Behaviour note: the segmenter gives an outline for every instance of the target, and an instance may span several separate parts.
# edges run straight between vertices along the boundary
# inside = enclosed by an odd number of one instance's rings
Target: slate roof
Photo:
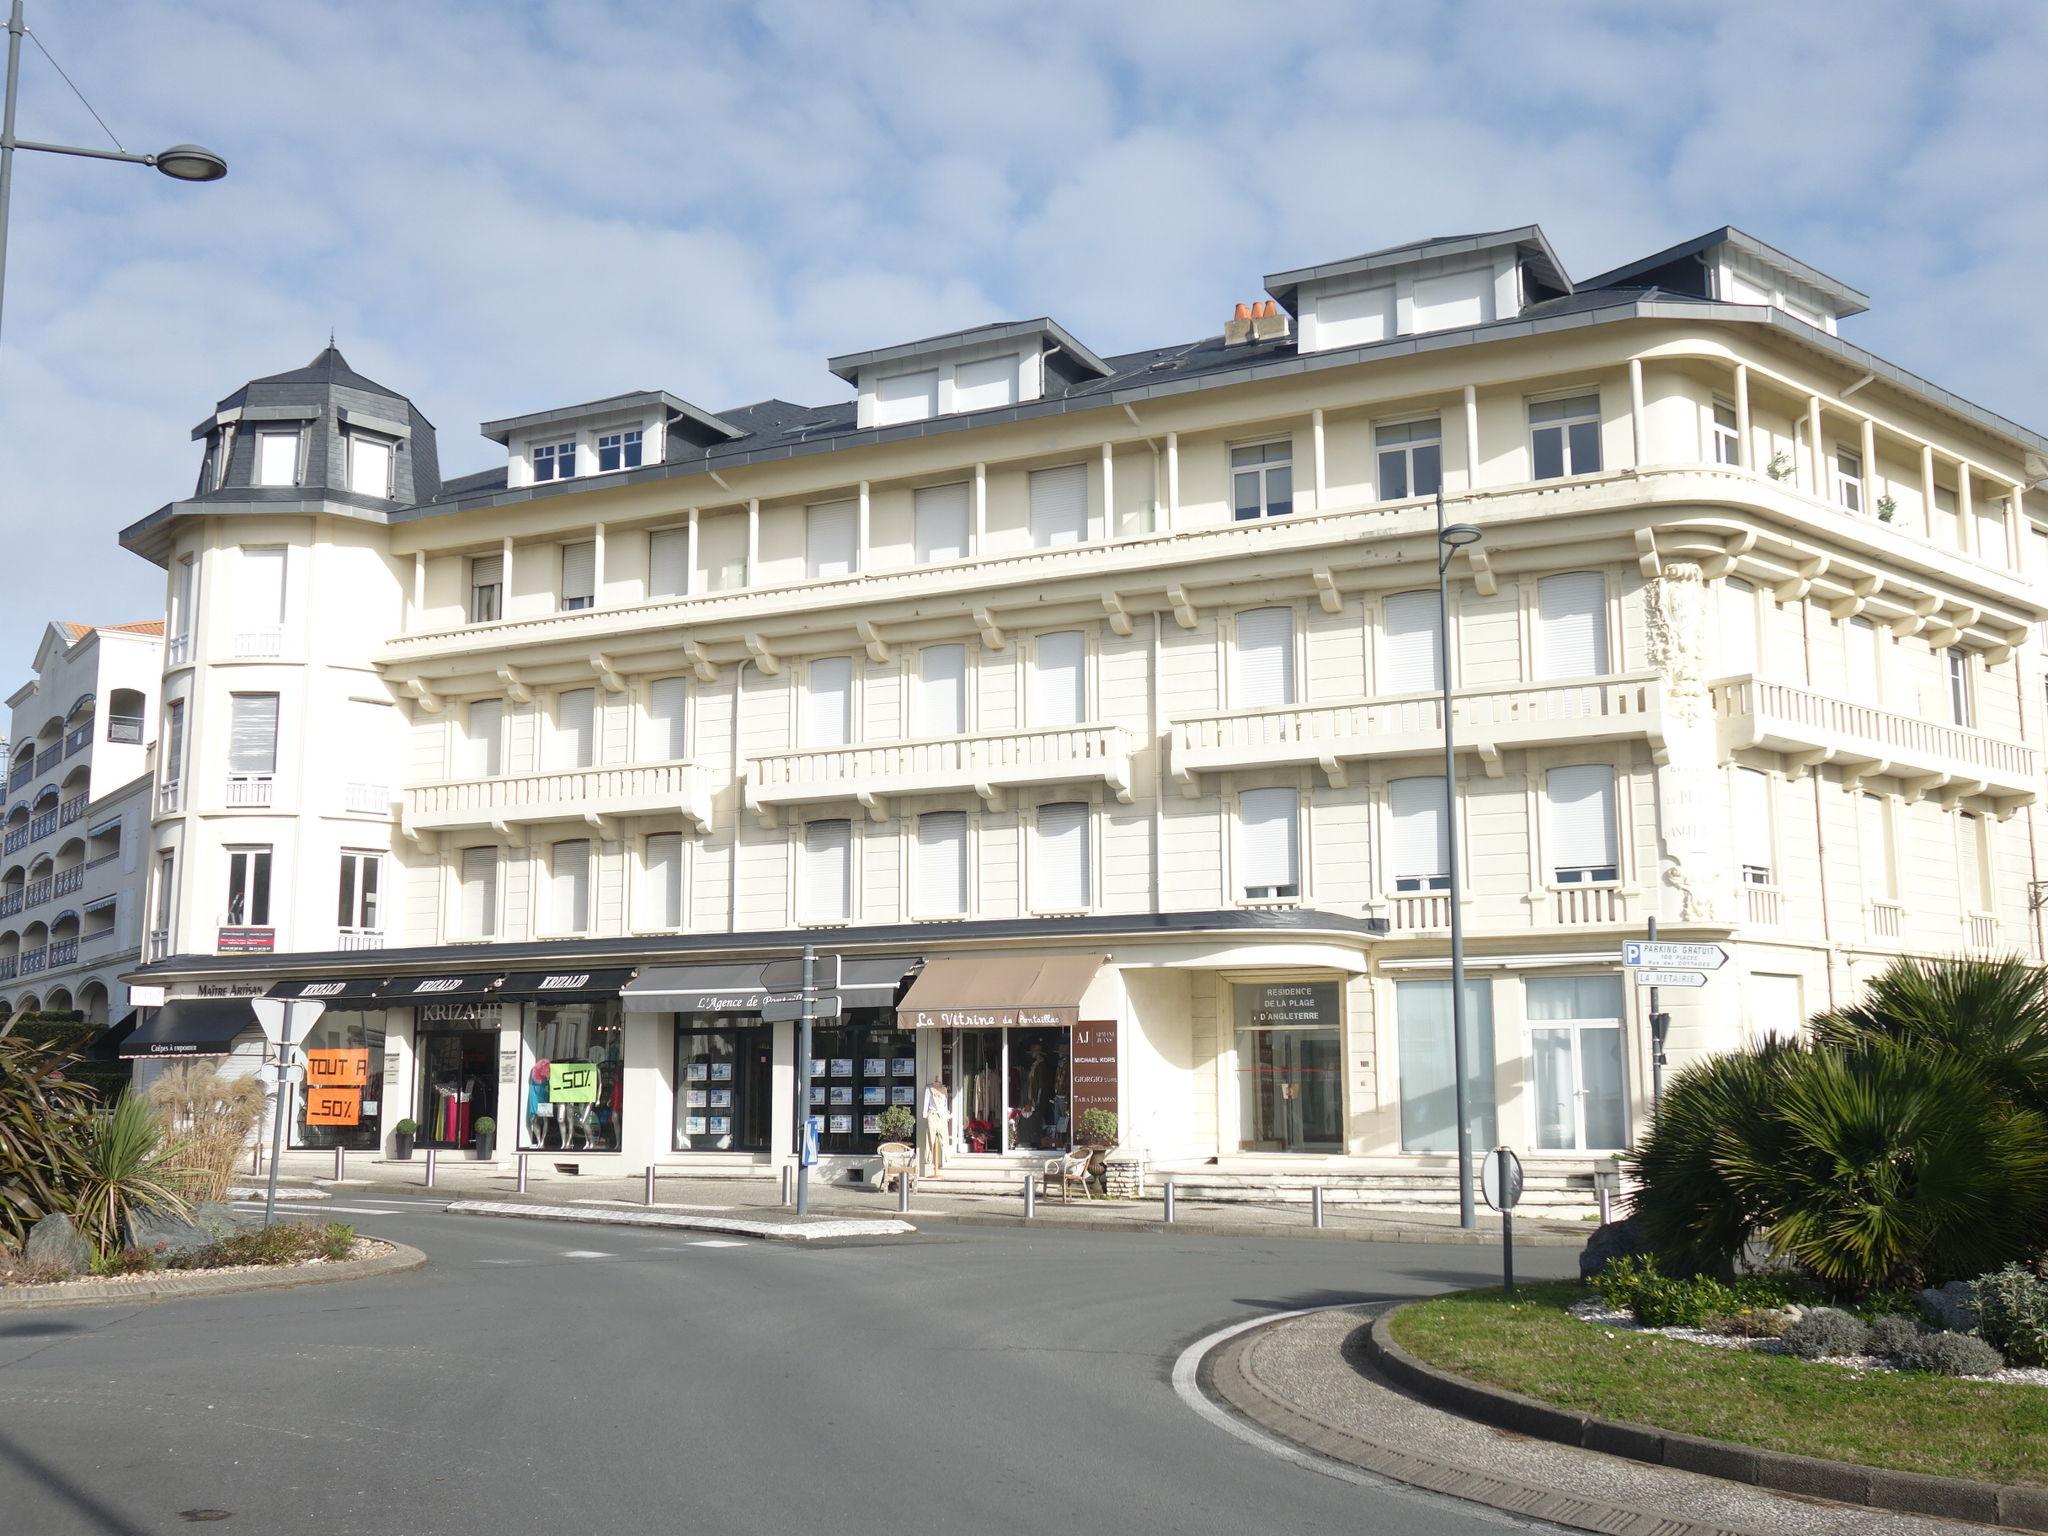
[[[331,340],[309,363],[301,367],[251,380],[218,404],[217,409],[227,409],[247,403],[249,391],[255,385],[293,385],[340,386],[404,402],[407,397],[356,372]]]

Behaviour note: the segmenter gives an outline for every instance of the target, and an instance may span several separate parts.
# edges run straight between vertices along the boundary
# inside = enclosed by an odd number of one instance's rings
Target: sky
[[[162,615],[163,573],[117,546],[119,529],[192,490],[200,455],[189,429],[245,379],[304,364],[334,335],[353,367],[410,397],[437,426],[444,474],[503,462],[476,423],[633,389],[667,389],[712,411],[774,396],[814,405],[847,397],[824,358],[995,319],[1053,315],[1101,354],[1213,335],[1236,301],[1261,297],[1261,275],[1428,236],[1541,223],[1569,273],[1582,277],[1730,222],[1871,295],[1845,337],[2021,423],[2048,430],[2048,309],[2039,298],[2048,231],[2048,6],[2031,0],[1943,8],[1889,0],[1799,4],[1206,3],[840,0],[732,5],[632,0],[28,0],[27,25],[131,150],[197,140],[227,157],[227,180],[189,187],[136,167],[18,154],[0,355],[1,676],[25,676],[48,619],[115,623]],[[101,129],[32,42],[23,50],[20,136],[104,145]]]

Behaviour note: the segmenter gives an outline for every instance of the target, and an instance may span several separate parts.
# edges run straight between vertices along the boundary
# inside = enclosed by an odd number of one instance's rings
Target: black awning
[[[515,972],[506,976],[496,995],[505,1001],[571,1001],[595,999],[616,1000],[636,973],[632,967]]]
[[[121,1059],[121,1048],[137,1029],[140,1022],[140,1011],[131,1010],[124,1018],[106,1029],[88,1045],[84,1053],[88,1060],[107,1062]]]
[[[277,982],[266,993],[266,997],[322,1001],[331,1009],[345,1009],[350,1005],[376,1001],[386,980],[380,977],[360,977],[351,979],[303,978]]]
[[[763,981],[764,961],[725,962],[649,967],[622,992],[628,1013],[758,1013],[772,993]],[[838,987],[832,989],[841,997],[843,1009],[892,1007],[904,978],[923,963],[915,956],[869,956],[844,958]]]
[[[423,1005],[455,1001],[497,1000],[497,986],[504,976],[503,971],[489,971],[482,973],[393,977],[383,982],[373,994],[376,1001],[389,1005]]]
[[[174,999],[154,1011],[151,1017],[121,1044],[118,1052],[123,1059],[227,1055],[237,1037],[247,1030],[260,1028],[249,998],[231,999]]]

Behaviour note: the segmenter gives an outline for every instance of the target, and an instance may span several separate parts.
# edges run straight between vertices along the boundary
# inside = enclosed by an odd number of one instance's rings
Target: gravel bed
[[[261,1272],[266,1273],[316,1268],[336,1261],[317,1257],[297,1264],[283,1265],[241,1265],[199,1269],[158,1268],[131,1274],[101,1276],[85,1275],[58,1282],[38,1282],[38,1289],[55,1287],[117,1289],[172,1278],[226,1275]],[[372,1238],[357,1237],[348,1256],[349,1262],[393,1254],[397,1250],[392,1244]],[[14,1286],[7,1284],[0,1284],[0,1295]]]

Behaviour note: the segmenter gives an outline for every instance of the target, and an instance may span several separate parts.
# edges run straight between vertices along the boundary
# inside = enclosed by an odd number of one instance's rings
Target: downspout
[[[728,888],[728,932],[738,932],[737,911],[740,835],[745,812],[745,796],[742,776],[743,760],[741,754],[741,705],[744,675],[751,659],[743,657],[736,663],[731,716],[730,779],[734,789],[734,821],[729,852]]]
[[[1836,948],[1833,934],[1828,890],[1829,870],[1821,788],[1822,764],[1814,764],[1808,771],[1811,777],[1815,818],[1816,851],[1819,875],[1818,886],[1825,949],[1824,958],[1829,1012],[1836,1008]],[[1806,677],[1811,686],[1811,603],[1801,598],[1801,625]]]

